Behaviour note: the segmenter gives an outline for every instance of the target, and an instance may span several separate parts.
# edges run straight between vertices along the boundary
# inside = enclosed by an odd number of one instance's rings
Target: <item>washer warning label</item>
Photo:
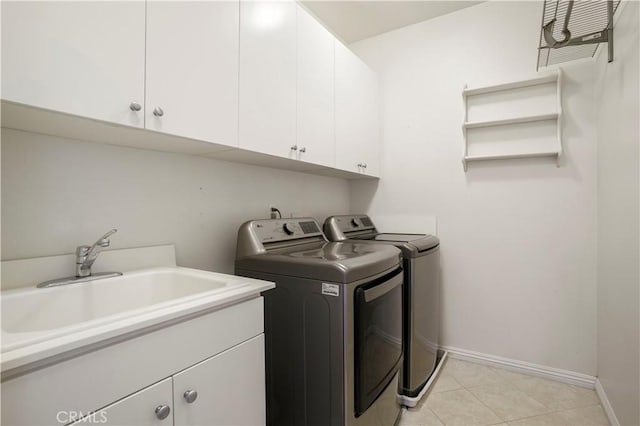
[[[334,284],[322,283],[322,293],[323,295],[334,296],[339,296],[339,286]]]

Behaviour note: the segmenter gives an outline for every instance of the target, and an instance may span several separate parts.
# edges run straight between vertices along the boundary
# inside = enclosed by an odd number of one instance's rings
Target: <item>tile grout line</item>
[[[501,423],[506,423],[508,421],[506,420],[505,420],[486,404],[482,401],[470,390],[473,386],[472,387],[468,387],[455,378],[455,375],[452,374],[453,379],[466,391],[482,405],[486,408],[492,413],[496,416],[496,418],[500,419],[501,421],[500,423],[496,423],[493,423],[487,426],[500,424]],[[500,376],[500,380],[504,381],[508,380],[501,377]]]
[[[540,401],[533,397],[529,395],[525,392],[518,389],[517,390],[544,406],[548,411],[538,414],[530,416],[521,417],[513,419],[507,420],[504,419],[496,413],[486,404],[482,401],[468,388],[464,387],[464,389],[468,391],[486,407],[490,409],[499,418],[503,420],[502,423],[507,423],[509,422],[522,420],[540,416],[552,414],[556,414],[561,412],[574,410],[587,408],[597,406],[602,406],[599,402],[595,404],[591,404],[587,405],[570,408],[552,409],[548,407]],[[483,385],[479,385],[478,387]]]
[[[514,419],[505,422],[517,421],[529,419],[536,417],[552,414],[555,414],[567,411],[582,409],[598,406],[600,406],[602,409],[601,404],[597,403],[598,404],[589,405],[585,406],[566,409],[556,410],[541,414],[530,416]],[[606,418],[606,413],[605,416]]]
[[[593,404],[583,405],[571,408],[553,409],[549,407],[541,401],[536,398],[525,391],[524,391],[517,386],[509,379],[502,377],[500,377],[501,383],[496,384],[507,384],[513,386],[518,391],[542,405],[549,411],[540,414],[508,420],[504,420],[503,422],[515,421],[543,415],[553,414],[561,412],[598,406],[603,406],[600,402]],[[474,397],[479,400],[471,390],[471,389],[490,385],[482,385],[470,386],[468,387],[461,384],[464,389],[469,391]],[[520,373],[515,373],[525,376],[524,381],[530,378],[534,378],[537,376],[530,376]],[[576,387],[577,386],[565,383],[562,383],[565,387],[570,388]],[[499,370],[501,369],[497,367],[487,366],[489,368]],[[491,407],[483,403],[480,399],[480,402],[492,411]],[[501,418],[498,414],[499,419]],[[455,376],[453,376],[454,380]]]
[[[440,422],[442,425],[446,426],[446,425],[445,421],[438,416],[436,412],[428,407],[426,408],[429,409]]]
[[[459,381],[453,374],[450,374],[451,378],[461,387],[459,388],[434,393],[438,394],[443,394],[463,390],[467,391],[478,402],[496,416],[502,422],[498,423],[493,423],[484,426],[498,425],[499,424],[519,421],[536,417],[560,413],[568,411],[577,410],[598,406],[602,409],[602,405],[600,401],[592,404],[583,405],[571,408],[553,409],[518,387],[513,381],[501,376],[499,378],[499,382],[494,384],[510,385],[519,392],[543,406],[548,411],[530,416],[521,417],[509,420],[505,420],[473,393],[472,389],[488,385],[482,385],[466,386]],[[424,407],[431,411],[440,422],[446,426],[446,423],[438,416],[436,412],[425,404]],[[434,394],[432,391],[424,397],[427,398]],[[568,388],[574,387],[569,384],[563,384]],[[445,368],[442,373],[446,373]],[[494,367],[491,369],[499,369]]]
[[[458,381],[452,373],[451,377],[462,387],[459,389],[455,389],[438,393],[442,393],[453,392],[455,391],[464,390],[468,393],[474,398],[483,406],[496,416],[496,417],[502,421],[499,423],[493,423],[484,426],[488,426],[495,425],[506,422],[496,413],[489,407],[481,401],[464,385]],[[438,417],[434,410],[431,410],[445,426],[448,425]],[[442,373],[444,373],[446,368],[446,364],[443,369]],[[427,395],[427,397],[429,396],[431,395]],[[435,387],[435,382],[434,385]]]
[[[502,421],[499,423],[492,423],[485,426],[495,425],[507,422],[490,407],[478,398],[470,389],[463,385],[462,385],[464,390],[465,390],[470,394],[471,394],[473,398],[474,398],[481,403],[480,404],[487,408],[492,413],[499,419]]]
[[[498,418],[502,419],[502,423],[507,423],[511,421],[515,421],[524,419],[534,417],[541,415],[551,414],[553,412],[547,412],[539,414],[532,416],[523,417],[509,420],[503,419],[501,416],[494,412]],[[550,409],[546,405],[522,391],[514,385],[507,379],[503,379],[507,384],[512,385],[518,391],[524,394],[528,397],[532,399],[540,404],[546,408],[544,409]],[[468,388],[466,387],[464,388],[467,390],[475,397],[475,394],[471,390],[473,387]],[[493,412],[493,410],[486,404],[480,400],[480,402],[488,408]],[[474,386],[479,387],[484,385]],[[478,400],[480,399],[476,397]]]

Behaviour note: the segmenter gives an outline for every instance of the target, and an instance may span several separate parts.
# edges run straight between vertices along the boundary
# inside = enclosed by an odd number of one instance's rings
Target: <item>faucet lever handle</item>
[[[108,239],[108,237],[117,232],[117,229],[112,229],[106,233],[101,237],[93,244],[92,248],[98,246],[105,248],[103,247],[109,247],[110,243]]]
[[[108,237],[117,232],[117,228],[116,230],[115,228],[110,230],[102,236],[99,240],[99,241],[104,240],[106,240]]]

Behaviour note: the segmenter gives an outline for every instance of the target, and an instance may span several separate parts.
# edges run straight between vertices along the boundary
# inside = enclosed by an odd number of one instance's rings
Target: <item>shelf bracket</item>
[[[620,0],[606,0],[607,27],[603,28],[593,28],[602,18],[604,10],[600,9],[599,16],[594,11],[583,6],[582,2],[568,1],[566,10],[564,14],[564,23],[561,32],[564,38],[556,41],[553,34],[557,18],[560,1],[545,0],[540,44],[538,48],[539,53],[538,66],[549,66],[550,54],[540,56],[544,50],[560,49],[571,46],[588,45],[597,45],[601,43],[607,43],[608,53],[608,62],[612,62],[614,57],[613,30],[613,16]],[[573,37],[570,29],[572,13],[578,25],[583,27],[593,21],[591,32],[578,36]],[[553,14],[553,18],[545,24],[545,17],[549,18],[549,14]],[[576,7],[574,11],[574,2]]]

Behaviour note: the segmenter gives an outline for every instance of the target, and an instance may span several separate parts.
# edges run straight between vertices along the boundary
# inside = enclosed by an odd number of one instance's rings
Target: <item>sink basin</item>
[[[89,282],[62,286],[56,289],[41,289],[9,295],[2,298],[2,330],[11,333],[20,333],[55,329],[142,308],[208,291],[222,290],[229,286],[231,282],[201,276],[191,271],[167,269],[151,271]]]
[[[274,287],[273,283],[248,278],[178,267],[163,267],[125,273],[121,276],[51,288],[32,288],[2,291],[2,370],[35,360],[129,332],[234,301],[258,296],[260,292]]]

